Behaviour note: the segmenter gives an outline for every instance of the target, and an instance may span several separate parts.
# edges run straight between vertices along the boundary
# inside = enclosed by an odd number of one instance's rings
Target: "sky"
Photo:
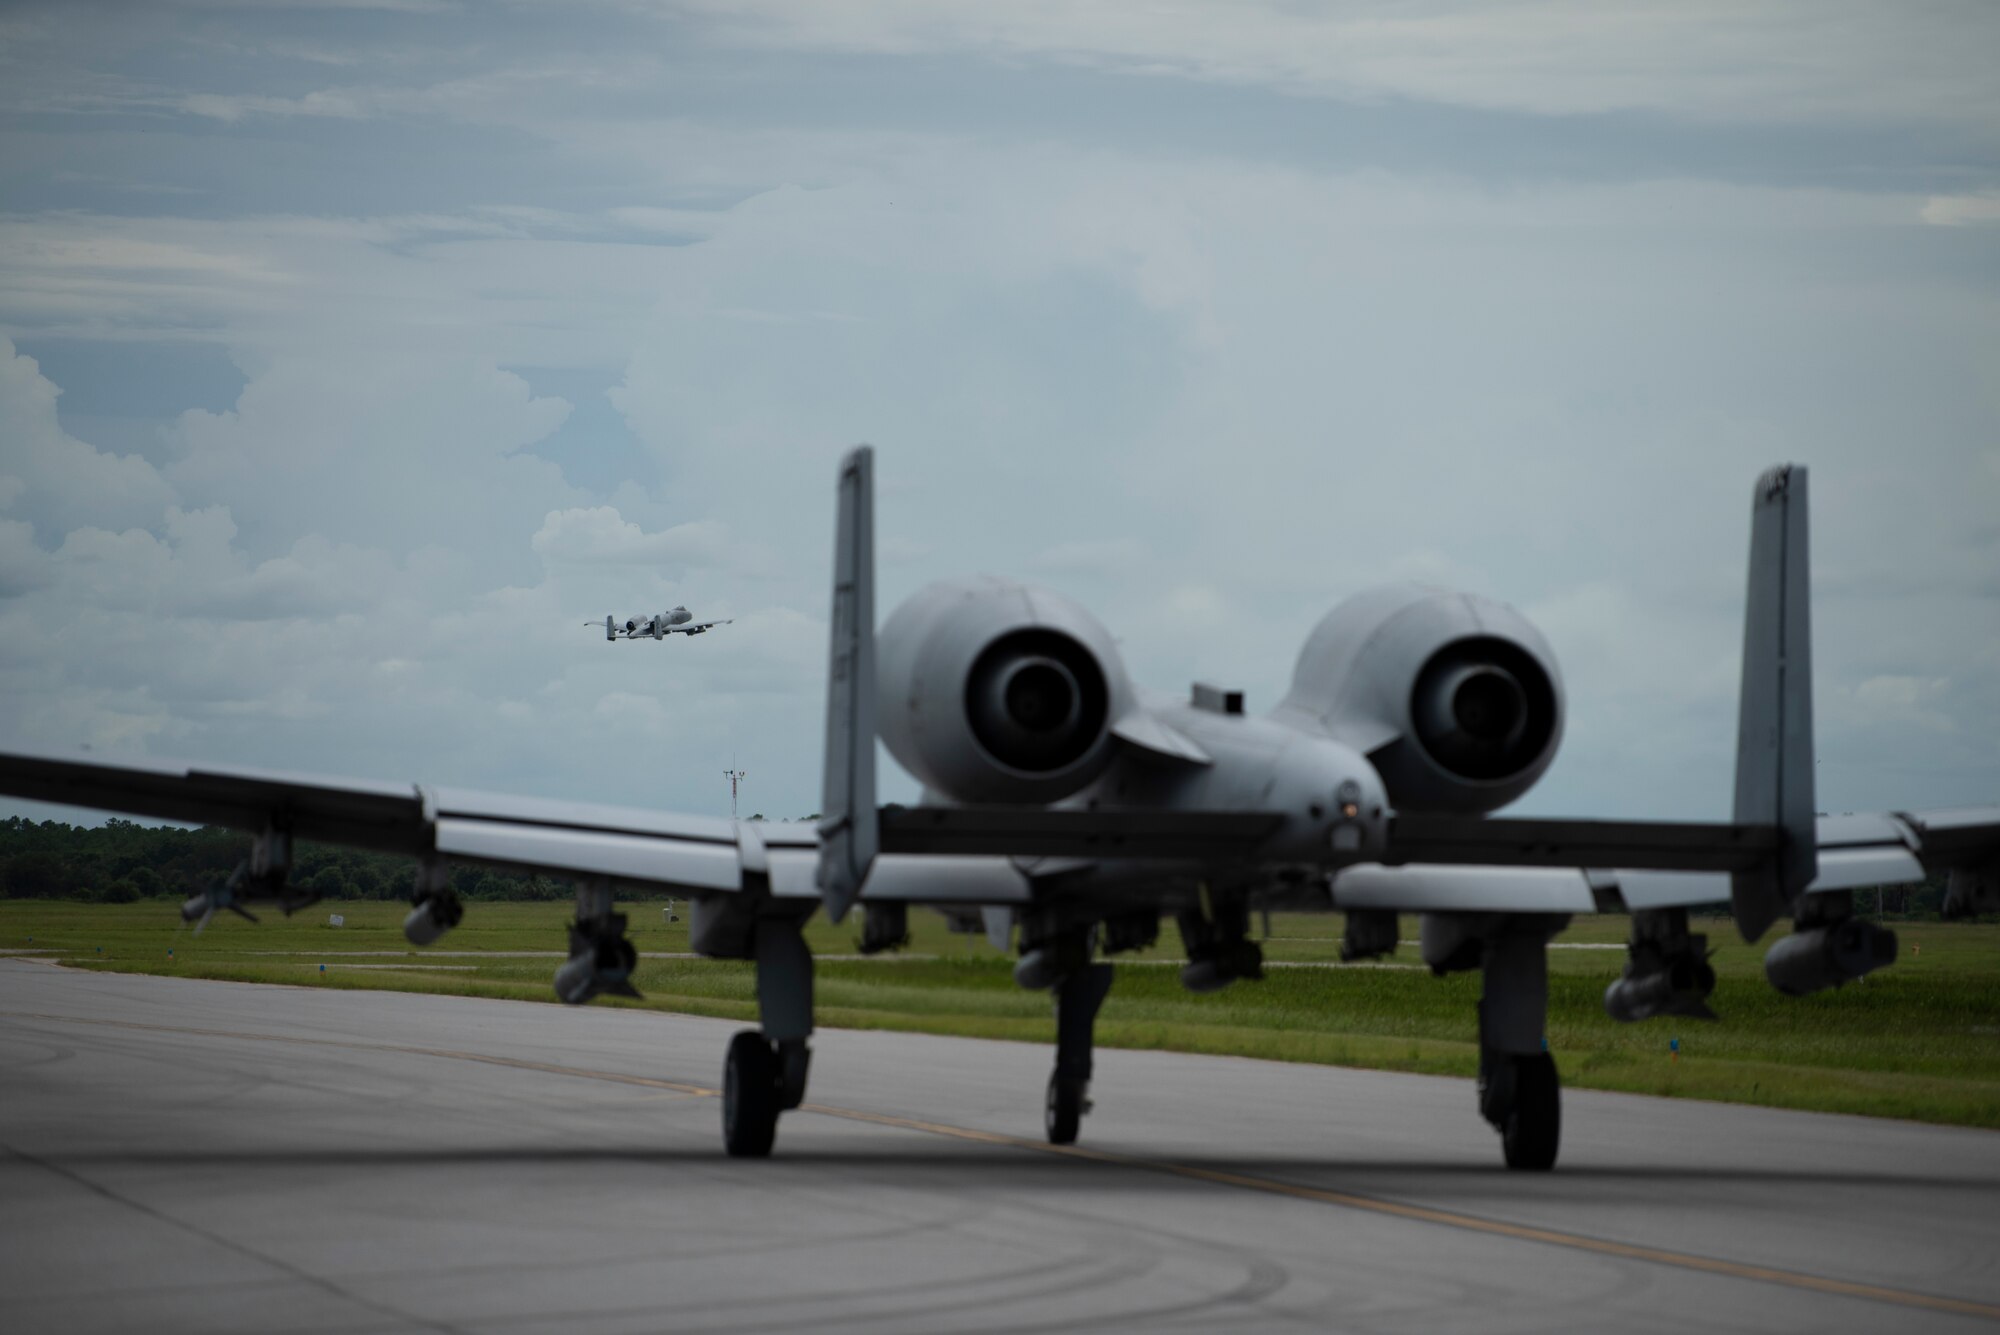
[[[1564,751],[1517,812],[1699,819],[1728,814],[1751,482],[1772,462],[1811,467],[1820,807],[1836,811],[2000,803],[2000,64],[2000,9],[1985,3],[1260,3],[848,0],[230,3],[0,7],[0,747],[67,748],[727,813],[726,769],[746,770],[742,810],[796,817],[817,810],[835,464],[858,441],[877,447],[880,611],[932,579],[979,571],[1049,584],[1097,612],[1139,684],[1174,692],[1201,678],[1275,705],[1310,627],[1346,595],[1415,579],[1509,601],[1549,636],[1569,692]],[[610,645],[583,623],[681,605],[734,623],[697,639]],[[884,796],[910,801],[915,788],[884,761]]]

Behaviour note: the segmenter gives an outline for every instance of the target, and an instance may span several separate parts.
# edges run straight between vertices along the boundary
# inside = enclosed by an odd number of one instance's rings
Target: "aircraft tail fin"
[[[1732,910],[1743,939],[1754,942],[1778,918],[1792,912],[1796,901],[1817,874],[1807,491],[1807,469],[1801,465],[1779,465],[1760,476],[1754,493],[1741,683],[1734,817],[1736,823],[1780,827],[1785,837],[1775,860],[1753,870],[1731,873]]]
[[[840,922],[859,895],[880,845],[876,795],[876,705],[872,448],[863,445],[845,455],[838,474],[838,500],[831,613],[826,730],[817,883],[832,922]]]

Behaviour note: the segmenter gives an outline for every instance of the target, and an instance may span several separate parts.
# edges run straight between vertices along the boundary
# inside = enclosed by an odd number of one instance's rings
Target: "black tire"
[[[1048,1142],[1057,1145],[1069,1145],[1074,1143],[1078,1136],[1085,1103],[1086,1082],[1056,1074],[1051,1077],[1047,1090],[1045,1124]]]
[[[1560,1141],[1560,1099],[1558,1074],[1552,1057],[1546,1053],[1508,1058],[1513,1066],[1514,1088],[1513,1106],[1507,1114],[1502,1129],[1505,1162],[1510,1170],[1545,1171],[1555,1165]]]
[[[725,1065],[722,1102],[723,1127],[726,1152],[733,1157],[767,1157],[772,1150],[779,1111],[778,1064],[772,1045],[759,1031],[743,1031],[731,1038]]]

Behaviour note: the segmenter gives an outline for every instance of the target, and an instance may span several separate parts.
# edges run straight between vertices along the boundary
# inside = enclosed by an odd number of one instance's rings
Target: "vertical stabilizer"
[[[839,473],[830,638],[826,737],[817,882],[831,921],[840,922],[857,897],[879,847],[876,801],[876,708],[872,448],[860,445],[843,459]]]
[[[1779,465],[1760,476],[1754,494],[1741,683],[1734,819],[1738,823],[1781,827],[1785,838],[1776,860],[1754,871],[1732,873],[1732,910],[1743,939],[1754,942],[1777,918],[1792,913],[1795,901],[1817,874],[1808,560],[1807,469],[1799,465]]]

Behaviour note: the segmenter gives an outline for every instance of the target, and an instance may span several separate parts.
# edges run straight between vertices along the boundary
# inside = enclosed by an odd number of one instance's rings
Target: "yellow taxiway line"
[[[1060,1146],[1025,1137],[848,1108],[806,1102],[797,1111],[977,1143],[1060,1156],[1166,1174],[1214,1185],[1287,1197],[1472,1232],[1831,1295],[1864,1299],[1913,1308],[2000,1321],[2000,1305],[1963,1300],[1610,1240],[1224,1170],[1080,1146]],[[451,1049],[189,1027],[28,1012],[0,1011],[5,1018],[121,1028],[131,1030],[425,1056],[668,1091],[699,1097],[720,1097],[718,1088],[627,1074]]]

